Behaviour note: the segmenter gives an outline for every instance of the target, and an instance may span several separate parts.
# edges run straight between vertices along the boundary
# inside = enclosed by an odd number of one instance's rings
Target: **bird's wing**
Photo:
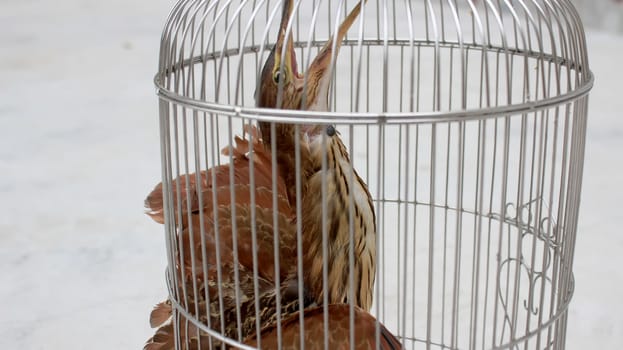
[[[238,263],[234,257],[232,243],[232,207],[220,206],[215,219],[210,217],[193,216],[191,223],[181,234],[178,249],[181,255],[177,258],[178,294],[182,296],[180,302],[204,324],[210,324],[213,329],[229,337],[244,339],[247,335],[255,332],[254,281],[258,281],[258,294],[263,295],[275,288],[275,266],[273,234],[273,209],[256,208],[257,238],[257,253],[258,278],[254,279],[253,264],[253,247],[250,240],[251,232],[250,206],[242,204],[235,204],[238,246]],[[148,342],[145,349],[154,350],[170,350],[173,343],[168,337],[173,337],[171,317],[172,311],[170,302],[164,302],[156,305],[149,320],[153,328],[159,327],[154,336]],[[279,256],[281,277],[296,263],[292,260],[296,255],[293,242],[288,241],[293,229],[291,221],[282,214],[277,213],[280,244]],[[182,318],[178,333],[183,342],[198,343],[207,335],[193,328],[194,332],[186,331],[186,323]],[[218,227],[219,243],[214,232],[214,227]],[[208,348],[205,338],[202,342],[201,348]],[[238,312],[242,321],[239,328],[237,321]],[[203,235],[200,229],[202,220],[204,227]],[[238,310],[236,300],[240,301]],[[217,260],[217,246],[219,250]]]
[[[260,294],[273,287],[277,272],[283,280],[290,269],[296,265],[296,230],[283,179],[277,178],[277,189],[273,191],[271,158],[257,138],[252,144],[246,140],[236,137],[236,147],[226,149],[222,152],[233,157],[233,182],[228,164],[213,168],[200,174],[200,187],[196,175],[184,175],[174,181],[173,186],[174,201],[181,199],[182,205],[174,205],[178,230],[177,238],[174,243],[177,247],[176,267],[178,294],[187,296],[179,301],[205,324],[209,320],[213,329],[220,330],[222,316],[225,329],[223,333],[234,338],[241,336],[243,340],[251,330],[242,329],[242,334],[238,335],[236,299],[243,303],[254,299],[254,281],[257,281]],[[155,306],[150,319],[152,327],[159,327],[153,338],[148,341],[149,350],[164,349],[171,343],[167,336],[173,336],[170,324],[171,304],[165,302]],[[158,185],[147,198],[148,215],[158,222],[164,222],[162,186]],[[279,244],[279,267],[277,270],[274,253],[275,241]],[[254,255],[257,260],[258,279],[253,278]],[[244,315],[246,309],[241,309],[242,320],[254,315]],[[254,180],[251,184],[250,168],[253,167]],[[197,337],[196,341],[200,341],[202,333],[197,331]],[[192,333],[184,340],[191,341]],[[257,244],[253,245],[253,233]],[[248,154],[252,146],[253,155]],[[277,208],[272,207],[276,200]],[[187,334],[181,330],[178,334]]]
[[[287,192],[286,185],[282,177],[277,176],[276,187],[273,192],[271,155],[265,149],[259,136],[254,136],[252,145],[247,139],[236,137],[234,146],[223,148],[222,153],[227,156],[232,155],[232,162],[228,164],[222,164],[199,173],[185,174],[172,181],[171,187],[174,213],[173,217],[177,220],[180,216],[183,220],[188,212],[197,213],[202,205],[205,212],[213,208],[214,203],[213,192],[216,188],[217,195],[216,205],[230,204],[230,188],[253,185],[257,189],[267,189],[276,195],[282,212],[291,215],[292,213],[284,208],[282,201],[287,199]],[[155,221],[164,224],[164,210],[163,185],[159,182],[145,200],[146,213]],[[255,127],[246,127],[244,132],[255,135],[260,135]],[[250,201],[250,193],[245,197],[240,190],[233,190],[243,199]],[[256,206],[266,206],[263,202]],[[250,176],[253,172],[253,182]]]

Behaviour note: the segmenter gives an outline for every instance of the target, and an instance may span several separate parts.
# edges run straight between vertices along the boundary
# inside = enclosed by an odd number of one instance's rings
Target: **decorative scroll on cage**
[[[165,226],[168,259],[169,325],[149,340],[177,349],[306,347],[333,348],[336,343],[330,334],[345,324],[346,336],[336,340],[346,348],[367,348],[356,341],[371,336],[373,347],[392,348],[391,336],[407,349],[565,349],[567,310],[574,291],[572,268],[583,170],[588,94],[592,84],[582,23],[569,0],[370,0],[361,3],[356,0],[181,0],[174,6],[163,31],[158,74],[154,77],[160,102],[162,182],[148,198],[151,215]],[[312,106],[313,79],[306,73],[329,39],[328,87],[324,109]],[[318,228],[318,278],[312,278],[308,227]],[[299,107],[284,107],[292,77],[303,83],[297,92],[305,96]],[[273,47],[282,61],[270,66],[276,86],[267,87],[261,79]],[[337,29],[357,5],[360,11],[342,39]],[[357,296],[371,277],[373,297],[369,305]],[[263,105],[260,99],[269,87],[275,89],[277,104]],[[346,153],[337,161],[330,139],[340,138]],[[283,126],[295,135],[289,149],[281,143]],[[282,28],[294,47],[276,45]],[[371,274],[365,276],[357,267],[372,258]],[[342,297],[334,297],[333,279],[341,279]],[[315,168],[304,168],[308,157],[319,157]],[[370,208],[365,206],[365,187],[371,196]],[[320,185],[314,189],[310,179],[317,175]],[[316,147],[314,155],[303,155],[306,148]],[[290,163],[281,161],[285,153],[293,156]],[[338,323],[339,312],[345,312],[345,323]],[[297,77],[289,60],[296,60]]]

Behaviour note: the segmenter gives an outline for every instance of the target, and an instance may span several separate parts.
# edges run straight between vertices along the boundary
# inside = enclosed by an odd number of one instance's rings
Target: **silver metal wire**
[[[356,170],[371,192],[376,219],[376,279],[372,312],[376,320],[376,348],[382,344],[381,323],[409,349],[564,349],[569,305],[574,290],[573,259],[582,182],[588,98],[594,79],[589,67],[584,32],[579,16],[569,0],[368,0],[331,63],[330,112],[258,108],[254,97],[260,86],[259,75],[277,36],[283,0],[180,0],[172,10],[163,29],[158,72],[154,78],[160,111],[163,204],[167,254],[167,279],[172,307],[176,349],[189,349],[194,335],[200,349],[216,348],[223,344],[249,349],[240,330],[232,339],[219,332],[233,321],[239,331],[245,319],[241,274],[252,274],[253,316],[259,320],[262,312],[259,262],[265,255],[274,256],[277,347],[282,349],[283,314],[281,266],[280,221],[278,210],[272,211],[273,251],[261,251],[257,237],[260,212],[256,190],[256,150],[249,146],[249,212],[242,213],[235,204],[222,211],[215,191],[207,198],[202,192],[217,181],[217,174],[206,170],[225,165],[230,184],[237,180],[233,154],[221,155],[221,149],[234,147],[237,134],[253,144],[258,136],[246,126],[272,121],[271,179],[273,208],[280,206],[275,123],[295,124],[298,135],[303,125],[336,125],[354,167],[344,175],[354,185]],[[299,69],[304,70],[358,0],[297,0],[286,30],[293,33]],[[355,263],[358,259],[355,238],[355,197],[352,192],[344,200],[348,209],[349,334],[351,349],[355,349]],[[327,159],[325,146],[322,161],[322,192],[317,206],[322,213],[322,255],[327,256],[330,250]],[[304,304],[303,225],[295,219],[297,294],[299,304]],[[309,210],[302,200],[300,140],[294,142],[296,184],[293,211],[299,219]],[[325,258],[322,268],[324,333],[330,332],[328,286],[333,267]],[[223,313],[212,319],[199,300],[214,300],[223,311],[231,288],[235,299],[232,321]],[[252,247],[251,266],[240,266],[239,246],[248,244]],[[305,309],[297,316],[302,327],[296,344],[305,349]],[[241,236],[237,216],[249,215],[249,237]],[[201,284],[210,271],[212,256],[216,262],[213,289]],[[233,282],[220,262],[229,256],[231,248]],[[233,185],[227,195],[232,204],[240,199]],[[257,323],[253,328],[258,335],[264,326]],[[327,336],[320,343],[329,348]],[[198,213],[197,225],[189,224]],[[283,87],[277,99],[283,100]]]

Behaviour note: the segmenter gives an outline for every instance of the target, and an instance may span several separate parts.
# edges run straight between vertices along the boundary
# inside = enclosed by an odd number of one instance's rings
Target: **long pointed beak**
[[[360,13],[361,7],[368,0],[361,0],[351,11],[340,25],[337,34],[335,38],[330,38],[311,63],[306,74],[307,84],[306,92],[302,102],[304,109],[323,111],[328,111],[328,100],[329,88],[332,72],[332,63],[337,57],[345,36],[348,31]],[[333,52],[335,44],[335,54]]]
[[[283,58],[283,72],[279,72],[282,74],[291,74],[291,78],[298,76],[296,56],[294,49],[293,37],[291,31],[287,32],[287,26],[291,16],[292,16],[294,5],[294,0],[285,0],[280,25],[277,42],[274,49],[275,51],[275,70],[281,69],[282,55],[284,53],[283,46],[286,45],[285,51],[285,55]]]

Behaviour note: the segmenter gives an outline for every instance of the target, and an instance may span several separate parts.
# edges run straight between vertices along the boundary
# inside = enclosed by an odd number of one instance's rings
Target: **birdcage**
[[[163,30],[159,68],[155,81],[160,107],[162,182],[146,200],[150,215],[165,226],[168,261],[166,277],[170,298],[152,312],[152,326],[160,327],[148,344],[178,349],[239,348],[291,348],[522,349],[564,349],[569,304],[574,290],[573,261],[582,178],[588,95],[594,81],[588,65],[584,31],[578,15],[569,0],[334,0],[220,0],[180,0],[173,9]]]

